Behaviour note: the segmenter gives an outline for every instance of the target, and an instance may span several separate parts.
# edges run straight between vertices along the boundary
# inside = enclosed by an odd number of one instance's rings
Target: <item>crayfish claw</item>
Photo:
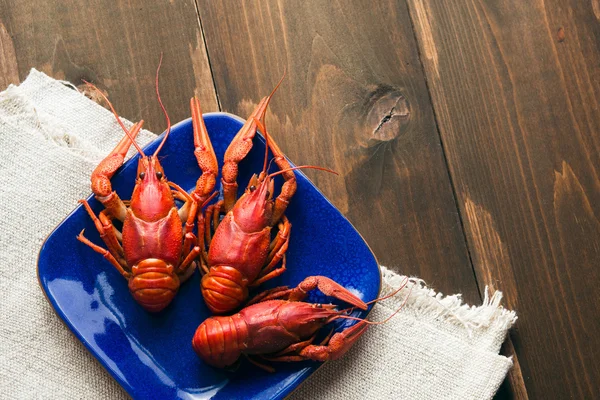
[[[349,328],[332,336],[327,345],[311,345],[304,348],[299,354],[299,356],[309,360],[321,361],[336,360],[345,354],[350,348],[364,333],[369,325],[366,322],[362,321]]]
[[[303,280],[296,288],[291,291],[289,298],[290,301],[300,301],[304,299],[309,291],[311,291],[317,288],[324,294],[346,302],[365,311],[368,307],[367,304],[347,289],[331,279],[324,276],[311,276]]]

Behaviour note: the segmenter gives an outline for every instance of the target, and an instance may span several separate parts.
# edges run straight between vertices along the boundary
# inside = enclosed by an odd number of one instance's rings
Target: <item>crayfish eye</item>
[[[270,195],[270,193],[268,190],[266,193],[266,198],[268,199]]]
[[[162,179],[163,175],[163,173],[159,171],[157,173],[156,171],[156,176],[159,180]]]
[[[143,180],[144,179],[146,174],[144,173],[146,172],[142,172],[139,174],[139,178]]]
[[[250,191],[252,192],[256,190],[256,186],[255,185],[251,185],[249,188]]]

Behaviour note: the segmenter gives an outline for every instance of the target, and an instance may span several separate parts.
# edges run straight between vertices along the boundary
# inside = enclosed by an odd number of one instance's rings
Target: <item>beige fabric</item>
[[[100,365],[70,333],[54,313],[39,288],[36,275],[37,254],[45,237],[77,204],[77,200],[89,195],[89,176],[94,167],[114,146],[122,136],[122,132],[109,112],[89,100],[72,88],[33,69],[27,80],[18,87],[12,86],[0,95],[0,397],[26,399],[124,399],[128,396]],[[366,334],[343,359],[326,364],[292,395],[293,399],[411,398],[416,399],[487,399],[492,397],[512,364],[511,360],[497,354],[507,330],[516,320],[515,314],[500,307],[501,294],[497,292],[480,307],[468,307],[461,304],[459,296],[443,297],[426,288],[421,280],[413,280],[399,295],[374,308],[371,319],[381,320],[400,304],[412,286],[412,291],[404,309],[387,324],[370,327]],[[399,286],[403,279],[384,268],[384,291]],[[142,131],[139,142],[144,143],[154,138],[150,132]]]
[[[290,397],[294,400],[308,399],[489,399],[493,397],[512,364],[512,360],[497,354],[508,330],[516,320],[516,313],[500,308],[501,292],[496,292],[490,299],[487,292],[482,307],[463,306],[459,295],[444,297],[427,288],[422,280],[411,279],[410,283],[398,295],[375,306],[368,319],[375,321],[383,321],[400,307],[406,296],[410,295],[402,310],[384,325],[373,326],[342,359],[327,363]],[[383,267],[383,294],[390,293],[401,285],[405,278]]]

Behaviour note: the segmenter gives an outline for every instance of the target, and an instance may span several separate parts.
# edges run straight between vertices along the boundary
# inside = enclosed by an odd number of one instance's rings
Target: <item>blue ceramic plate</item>
[[[191,339],[196,328],[209,314],[200,294],[198,272],[182,286],[174,301],[159,314],[151,314],[142,309],[131,297],[125,279],[100,255],[76,240],[76,235],[85,227],[87,237],[97,244],[103,244],[90,218],[80,205],[48,237],[39,253],[38,274],[42,289],[59,316],[76,336],[133,398],[167,399],[171,398],[192,399],[208,398],[223,399],[247,398],[258,399],[280,399],[286,396],[320,366],[318,362],[276,363],[276,373],[265,372],[244,360],[236,371],[224,371],[207,366],[197,358],[191,347]],[[287,258],[287,273],[263,286],[295,285],[309,275],[325,275],[344,285],[366,301],[376,298],[380,288],[380,273],[374,256],[362,238],[345,218],[302,173],[297,172],[298,189],[286,213],[293,226]],[[189,191],[194,187],[200,171],[193,154],[192,122],[188,119],[176,125],[161,152],[161,161],[167,177]],[[237,117],[219,112],[203,116],[218,158],[221,163],[226,148],[244,122]],[[257,135],[253,149],[240,166],[240,192],[244,189],[252,174],[262,170],[265,140]],[[123,200],[130,198],[136,173],[137,157],[133,158],[113,177],[113,186]],[[90,196],[89,200],[95,212],[101,211],[101,204]],[[146,153],[153,153],[161,138],[146,147]],[[313,294],[312,300],[323,302],[330,301]],[[346,327],[355,321],[344,320]],[[340,330],[345,326],[341,323],[336,329]],[[64,199],[74,203],[78,199]],[[367,312],[356,314],[365,317]]]

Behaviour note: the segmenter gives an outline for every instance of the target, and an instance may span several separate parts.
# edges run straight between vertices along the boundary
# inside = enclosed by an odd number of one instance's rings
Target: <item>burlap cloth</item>
[[[42,399],[127,399],[127,394],[72,335],[55,314],[39,288],[36,275],[37,255],[45,237],[77,204],[77,200],[88,196],[90,172],[122,136],[122,132],[109,112],[64,83],[33,70],[19,87],[12,86],[0,95],[0,398]],[[497,354],[507,332],[516,319],[515,313],[500,307],[501,292],[485,298],[480,307],[463,306],[459,295],[443,297],[425,286],[424,282],[414,278],[399,295],[376,306],[369,318],[381,321],[401,304],[411,285],[412,292],[403,310],[387,324],[371,327],[349,353],[340,360],[326,364],[292,395],[292,399],[491,399],[512,365],[512,360]],[[383,268],[385,293],[402,283],[403,277]],[[154,137],[150,132],[141,132],[139,142],[145,144]]]

